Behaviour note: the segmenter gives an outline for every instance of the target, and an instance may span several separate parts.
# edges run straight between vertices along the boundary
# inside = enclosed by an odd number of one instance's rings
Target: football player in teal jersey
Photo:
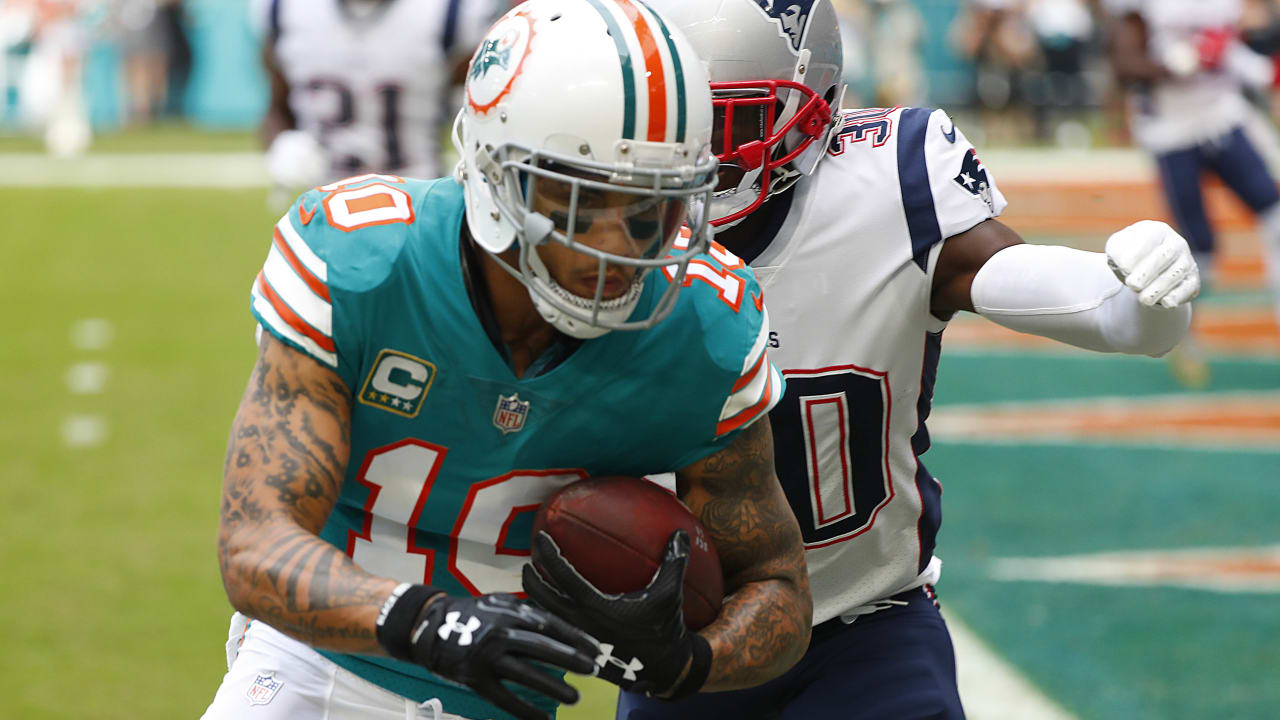
[[[252,289],[252,311],[261,329],[259,355],[232,427],[224,480],[217,556],[234,615],[228,645],[228,670],[206,719],[545,718],[576,697],[563,672],[594,673],[627,689],[666,699],[754,685],[785,672],[808,641],[811,601],[799,530],[774,473],[768,413],[783,393],[783,379],[768,357],[768,319],[753,274],[739,259],[711,242],[700,211],[715,183],[708,77],[684,38],[637,0],[530,0],[497,21],[473,57],[454,137],[462,158],[456,177],[427,181],[374,174],[352,178],[306,192],[277,224],[268,257]],[[690,538],[676,532],[649,587],[621,596],[604,595],[587,584],[538,587],[560,607],[591,607],[580,628],[518,596],[536,507],[555,490],[588,475],[675,473],[678,493],[705,525],[719,551],[728,593],[718,620],[694,634],[682,624],[680,592]],[[541,535],[560,578],[572,570]]]

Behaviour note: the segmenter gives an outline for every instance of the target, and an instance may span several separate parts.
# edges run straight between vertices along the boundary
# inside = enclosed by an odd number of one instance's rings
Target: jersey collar
[[[512,362],[510,353],[502,338],[500,326],[487,289],[487,283],[473,241],[466,237],[465,225],[459,241],[460,251],[460,261],[464,283],[472,307],[487,337],[500,357],[510,366]],[[531,364],[522,377],[530,379],[549,372],[566,360],[583,344],[582,340],[558,333],[558,339]]]

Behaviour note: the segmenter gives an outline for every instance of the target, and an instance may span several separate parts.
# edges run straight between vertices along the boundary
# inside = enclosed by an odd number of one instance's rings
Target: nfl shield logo
[[[283,685],[283,681],[275,680],[273,671],[268,673],[258,673],[256,678],[246,692],[250,705],[265,705],[271,701]]]
[[[510,396],[499,395],[498,401],[493,418],[493,424],[505,434],[522,430],[529,411],[530,402],[519,400],[518,393],[514,393]]]

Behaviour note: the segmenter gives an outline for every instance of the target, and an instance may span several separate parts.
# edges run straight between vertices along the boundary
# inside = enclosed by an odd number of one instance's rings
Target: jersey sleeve
[[[387,309],[379,304],[395,289],[387,280],[392,277],[408,237],[427,225],[414,222],[419,205],[437,183],[370,174],[305,192],[275,225],[267,257],[251,290],[251,311],[264,330],[336,372],[350,388],[356,384],[365,336],[373,332]]]
[[[690,261],[680,305],[695,310],[679,314],[698,318],[691,326],[684,320],[665,319],[654,331],[665,347],[700,347],[701,352],[688,352],[681,365],[683,369],[668,406],[676,415],[687,440],[668,469],[681,469],[730,445],[738,433],[767,415],[781,399],[785,390],[785,378],[769,358],[770,328],[762,292],[751,267],[714,241],[709,252]],[[682,325],[678,338],[668,336],[672,324]]]
[[[759,310],[759,323],[752,343],[742,362],[741,370],[722,407],[715,430],[716,437],[723,437],[748,426],[768,413],[781,399],[785,383],[779,370],[770,360],[767,352],[770,333],[767,308]],[[758,297],[760,291],[756,288],[755,292]]]
[[[301,222],[307,211],[309,193],[302,196],[274,227],[267,259],[254,282],[251,293],[251,310],[263,329],[324,365],[336,370],[339,365],[333,318],[334,313],[328,263],[312,247],[320,244],[311,224]]]
[[[919,148],[900,147],[900,158],[922,155],[927,174],[934,215],[942,240],[964,232],[986,220],[999,216],[1007,206],[1007,202],[990,173],[980,159],[976,150],[944,111],[912,109],[904,112],[904,132],[908,129],[906,117],[909,112],[928,113],[923,132],[917,133]],[[901,142],[912,139],[905,134]],[[924,115],[916,114],[917,122]],[[904,202],[912,202],[904,196]]]

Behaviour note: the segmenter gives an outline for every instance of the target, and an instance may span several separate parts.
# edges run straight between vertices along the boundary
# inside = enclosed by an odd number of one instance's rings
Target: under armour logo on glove
[[[644,663],[634,656],[628,663],[612,655],[614,644],[603,643],[599,645],[601,653],[595,660],[598,675],[600,669],[603,669],[606,663],[621,669],[623,673],[623,679],[627,681],[635,681],[638,677],[636,673],[644,668]]]
[[[481,626],[481,621],[473,615],[465,625],[457,621],[461,614],[457,611],[451,611],[445,615],[445,622],[437,631],[438,636],[443,640],[448,640],[452,633],[461,634],[456,643],[460,646],[467,646],[472,643],[473,635]]]
[[[689,560],[690,540],[687,532],[679,529],[670,536],[659,568],[646,588],[627,593],[607,593],[592,585],[564,558],[554,540],[543,530],[534,536],[534,550],[547,575],[528,563],[522,568],[523,587],[533,601],[591,634],[597,641],[596,676],[627,690],[670,699],[685,697],[700,690],[710,672],[712,653],[708,640],[686,629],[682,614],[684,573]],[[631,661],[626,662],[614,656],[615,648]]]

